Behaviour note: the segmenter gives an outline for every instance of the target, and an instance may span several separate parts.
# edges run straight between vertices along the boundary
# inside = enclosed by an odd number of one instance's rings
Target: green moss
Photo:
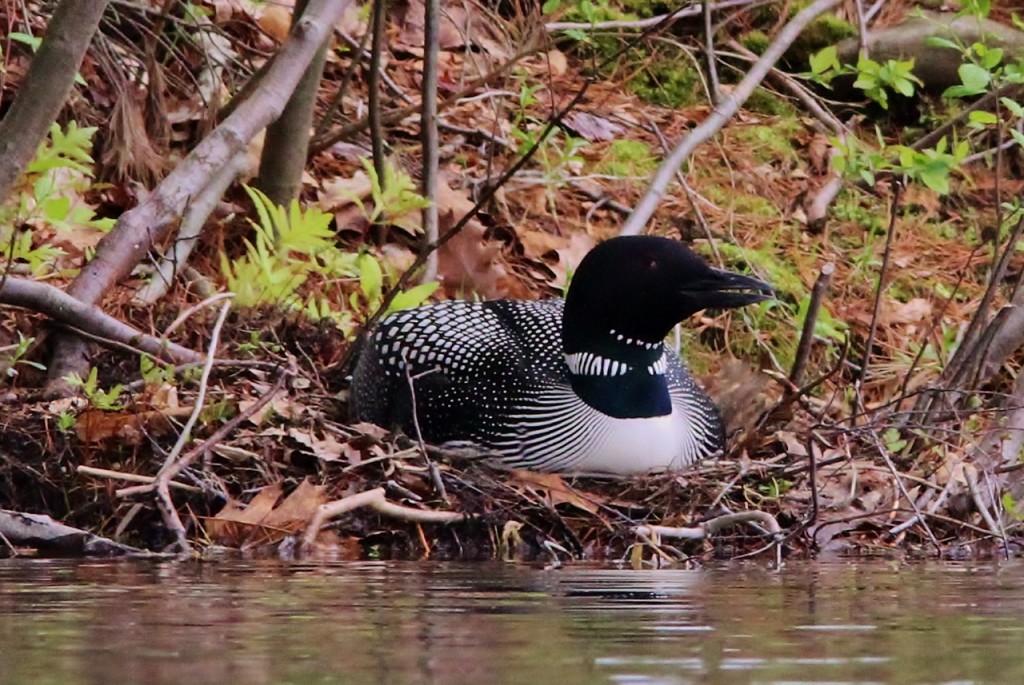
[[[594,167],[594,173],[623,177],[629,176],[636,177],[646,176],[657,167],[658,160],[648,145],[642,141],[624,139],[614,141],[608,148]]]
[[[560,21],[589,23],[590,22],[621,21],[632,21],[649,16],[633,12],[634,8],[627,3],[617,3],[613,4],[607,0],[590,0],[586,2],[566,2],[564,6],[566,10]]]
[[[785,63],[795,70],[808,70],[810,56],[824,48],[838,43],[846,38],[855,36],[857,32],[855,26],[830,14],[821,16],[809,24],[785,54]],[[793,14],[798,10],[794,7]]]
[[[703,191],[707,198],[717,205],[730,207],[734,211],[741,214],[772,218],[778,218],[779,214],[778,208],[770,201],[762,197],[738,192],[734,189],[727,186],[720,186],[712,185],[707,187]]]
[[[653,63],[647,68],[636,74],[628,83],[630,90],[646,102],[667,107],[679,108],[696,104],[704,101],[704,93],[699,76],[693,69],[691,63],[683,57],[681,62],[662,59]]]
[[[800,126],[795,116],[791,119],[784,118],[770,125],[741,125],[733,126],[727,129],[727,134],[731,139],[744,143],[749,149],[756,161],[764,163],[779,160],[794,160],[798,158],[798,153],[794,150],[791,141],[797,133]]]
[[[741,37],[740,41],[748,50],[760,56],[767,48],[771,41],[771,37],[763,31],[755,29],[748,32]]]
[[[773,116],[794,117],[798,117],[799,114],[789,101],[763,88],[759,87],[753,92],[744,105],[745,108],[751,111]]]

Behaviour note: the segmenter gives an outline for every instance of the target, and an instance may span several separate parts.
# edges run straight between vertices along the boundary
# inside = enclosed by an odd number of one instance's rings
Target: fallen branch
[[[93,534],[86,531],[59,523],[47,515],[33,514],[0,509],[0,536],[11,546],[14,553],[13,545],[20,545],[43,551],[72,555],[99,556],[119,556],[128,555],[151,556],[149,552],[102,537]]]
[[[303,554],[309,554],[312,550],[318,534],[327,521],[359,508],[369,508],[384,516],[414,523],[443,524],[457,523],[466,520],[465,513],[423,510],[395,504],[387,500],[384,488],[375,488],[328,503],[319,506],[309,524],[303,537],[301,549]]]
[[[133,304],[140,306],[152,305],[166,294],[178,273],[184,270],[210,215],[217,206],[228,187],[244,169],[247,163],[247,156],[241,153],[234,156],[223,168],[216,172],[211,180],[196,197],[191,200],[184,212],[177,240],[174,241],[171,251],[160,258],[155,272],[147,285],[140,289],[133,297]]]
[[[693,527],[676,527],[648,524],[637,526],[632,529],[635,535],[646,537],[657,537],[681,539],[702,540],[712,536],[726,528],[746,523],[761,525],[770,535],[775,536],[781,534],[781,528],[774,516],[766,512],[758,511],[746,511],[727,514],[716,517]]]
[[[98,342],[109,340],[132,348],[136,348],[156,358],[178,364],[201,361],[204,357],[199,353],[166,340],[146,334],[104,313],[100,308],[81,301],[59,289],[45,283],[21,279],[7,278],[0,286],[0,303],[22,307],[44,314],[58,322],[81,330],[93,335]]]

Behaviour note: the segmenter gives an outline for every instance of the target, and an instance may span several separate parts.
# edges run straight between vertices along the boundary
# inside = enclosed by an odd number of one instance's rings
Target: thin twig
[[[863,406],[863,387],[867,378],[872,349],[880,319],[881,309],[892,251],[896,229],[896,224],[902,187],[902,183],[897,179],[893,178],[888,230],[876,289],[872,314],[862,362],[858,378],[854,387],[855,391],[853,413],[857,414]]]
[[[903,477],[896,468],[889,454],[888,450],[884,445],[876,432],[872,432],[871,435],[877,450],[894,479],[897,486],[901,494],[913,510],[915,515],[919,517],[922,526],[927,536],[939,555],[942,556],[942,548],[938,540],[931,529],[927,524],[921,511],[916,502],[909,494],[903,481]]]
[[[368,81],[368,117],[371,141],[373,166],[378,177],[377,182],[384,191],[385,175],[385,155],[384,148],[380,77],[380,73],[383,68],[383,51],[387,0],[373,0],[372,15],[372,27],[371,54]]]
[[[187,442],[192,439],[192,431],[205,405],[205,398],[221,330],[231,305],[231,301],[226,301],[222,306],[212,330],[206,363],[204,367],[194,408],[173,447],[170,451],[154,482],[159,507],[163,513],[165,525],[175,535],[180,552],[187,553],[190,549],[185,530],[171,499],[169,488],[170,478],[163,478],[164,474],[169,472]]]
[[[440,49],[439,34],[440,11],[439,6],[440,0],[424,0],[424,50],[422,80],[421,138],[422,142],[422,194],[428,203],[421,213],[424,232],[423,241],[424,247],[437,240],[439,235],[438,190],[439,160],[438,113],[438,66]],[[436,251],[427,256],[422,282],[436,281],[438,269],[438,255]]]
[[[155,477],[87,466],[85,465],[80,465],[76,467],[76,472],[85,475],[112,480],[120,480],[145,484],[151,484],[156,480]],[[202,489],[188,484],[172,481],[169,486],[183,491],[193,493],[203,493]]]
[[[717,58],[714,43],[714,31],[712,23],[712,15],[713,9],[710,2],[706,0],[701,5],[704,23],[705,57],[707,64],[708,79],[710,83],[711,99],[712,106],[717,106],[721,96],[719,79],[717,71]]]
[[[828,262],[822,267],[810,293],[810,298],[802,329],[800,338],[789,378],[796,387],[800,385],[809,357],[814,337],[814,333],[821,306],[828,290],[835,267],[834,262]]]

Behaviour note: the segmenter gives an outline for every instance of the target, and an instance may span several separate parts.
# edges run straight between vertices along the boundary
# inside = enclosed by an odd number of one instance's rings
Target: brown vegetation
[[[105,234],[90,212],[59,222],[38,184],[48,171],[30,167],[18,176],[2,210],[0,268],[0,509],[0,532],[33,547],[68,534],[12,512],[43,513],[118,544],[75,539],[87,551],[239,549],[253,553],[460,558],[629,559],[640,565],[703,555],[854,553],[1012,554],[1021,534],[1019,344],[1022,264],[1016,249],[1022,225],[1011,204],[1022,195],[1020,147],[998,126],[982,131],[929,99],[900,102],[873,121],[848,104],[835,115],[819,89],[756,61],[761,54],[793,55],[794,15],[732,4],[711,14],[722,25],[705,41],[699,15],[583,21],[565,1],[559,17],[541,17],[536,3],[510,3],[504,16],[473,3],[442,3],[436,51],[437,125],[438,168],[422,152],[419,106],[424,70],[424,7],[418,0],[390,1],[376,64],[368,8],[311,0],[287,40],[291,17],[277,5],[219,0],[196,3],[206,16],[187,16],[178,2],[110,5],[78,70],[78,83],[57,121],[99,127],[90,149],[97,168],[62,167],[63,198],[117,224]],[[496,471],[471,454],[454,454],[347,420],[345,394],[357,331],[377,320],[394,297],[418,302],[430,289],[413,290],[427,263],[441,283],[439,297],[533,298],[557,293],[582,253],[625,227],[691,240],[710,261],[749,268],[779,289],[779,301],[742,314],[700,316],[682,331],[684,354],[724,409],[733,432],[729,454],[690,472],[622,481]],[[948,120],[978,156],[949,173],[949,191],[884,170],[869,178],[832,165],[843,144],[876,150],[876,124],[886,143],[912,146]],[[327,37],[329,47],[318,92],[305,176],[261,149],[260,133],[281,111]],[[267,208],[235,180],[258,179],[279,201],[297,186],[305,213],[289,243],[279,223],[264,227],[269,244],[287,245],[269,270],[242,268]],[[708,42],[718,50],[719,105],[704,96],[670,107],[645,101],[652,87],[667,95],[683,76],[701,93],[703,60],[665,66],[663,54]],[[3,102],[23,93],[39,54],[11,39],[4,47]],[[7,26],[42,35],[49,19],[37,2],[3,9]],[[414,191],[425,170],[436,177],[437,236]],[[241,307],[215,294],[232,286],[226,263],[240,285],[276,295]],[[269,138],[279,147],[308,134],[302,107]],[[821,1],[849,20],[856,25],[855,4]],[[990,97],[997,121],[1017,122]],[[663,536],[674,532],[700,539],[679,545]],[[293,290],[272,282],[274,274],[295,278]],[[330,218],[330,228],[313,226],[316,211]],[[778,42],[757,50],[756,34]]]

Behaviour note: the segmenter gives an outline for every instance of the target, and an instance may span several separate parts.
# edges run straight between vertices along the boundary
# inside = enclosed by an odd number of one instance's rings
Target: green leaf
[[[991,80],[991,73],[986,69],[978,65],[969,63],[966,63],[961,65],[958,71],[962,81],[964,88],[973,94],[979,94],[985,92]]]
[[[40,205],[45,219],[50,222],[55,223],[62,222],[67,218],[71,208],[71,202],[70,198],[60,196],[45,198]]]
[[[920,180],[929,188],[943,195],[948,194],[950,188],[949,183],[949,175],[948,168],[943,165],[941,168],[936,166],[927,166],[922,168],[919,173]]]
[[[930,36],[925,39],[925,45],[932,47],[942,47],[956,50],[958,53],[963,51],[962,46],[948,39],[938,36]]]
[[[993,113],[985,111],[976,110],[971,112],[968,117],[970,122],[982,127],[995,124],[998,122],[998,118]]]
[[[560,5],[560,0],[546,0],[542,6],[542,13],[545,15],[550,15],[554,13],[559,9]]]
[[[390,313],[417,306],[424,303],[439,287],[439,282],[431,281],[413,287],[395,296],[388,308],[387,313]]]
[[[1000,99],[1001,104],[1008,109],[1013,116],[1019,118],[1024,116],[1024,107],[1013,99],[1004,97]]]
[[[372,303],[380,299],[382,294],[383,282],[383,273],[379,263],[375,257],[367,253],[363,253],[358,259],[357,264],[360,270],[360,286],[368,301]]]
[[[812,73],[819,75],[831,70],[835,70],[839,69],[840,65],[836,46],[829,46],[810,56],[810,65]]]
[[[7,37],[12,40],[27,45],[31,48],[33,52],[36,52],[41,44],[42,38],[37,36],[33,36],[23,32],[10,32]]]

